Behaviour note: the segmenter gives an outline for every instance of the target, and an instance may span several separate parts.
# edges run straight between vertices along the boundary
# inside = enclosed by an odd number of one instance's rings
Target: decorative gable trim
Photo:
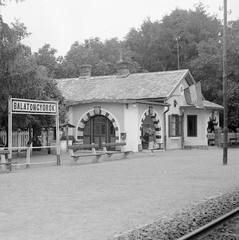
[[[177,83],[170,92],[167,97],[168,99],[172,96],[176,89],[180,86],[181,82],[185,79],[185,80],[189,86],[196,83],[188,69],[187,69],[185,73],[183,75],[179,80]]]

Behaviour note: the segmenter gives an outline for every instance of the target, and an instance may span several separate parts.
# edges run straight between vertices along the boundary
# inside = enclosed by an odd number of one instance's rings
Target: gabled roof
[[[57,80],[57,84],[63,95],[67,101],[78,103],[82,102],[103,101],[113,101],[131,99],[146,99],[167,98],[186,75],[190,74],[188,70],[184,70],[170,71],[160,72],[146,73],[130,74],[126,76],[105,76],[95,77],[79,78],[61,79]]]

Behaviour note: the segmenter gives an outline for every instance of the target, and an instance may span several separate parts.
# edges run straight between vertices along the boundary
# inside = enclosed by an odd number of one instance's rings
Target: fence
[[[221,146],[223,145],[224,138],[224,134],[222,133],[221,132],[219,137],[218,138],[218,142],[217,139],[217,134],[213,133],[209,133],[208,132],[207,137],[210,143],[211,142],[215,141],[214,144]],[[234,143],[238,143],[239,141],[239,132],[235,133],[233,132],[229,132],[228,135],[228,143],[230,144]]]
[[[29,131],[14,131],[12,134],[12,147],[26,147],[29,140]],[[41,134],[42,135],[37,137],[41,140],[40,141],[42,146],[49,146],[51,141],[53,140],[53,131],[48,131],[48,134],[46,131],[42,131]],[[7,135],[6,131],[0,131],[0,138],[2,141],[5,146],[7,143]],[[32,135],[31,137],[32,139],[33,133],[30,134]],[[18,151],[21,151],[21,149],[18,149]]]
[[[26,145],[29,140],[29,132],[27,131],[14,131],[12,134],[12,142],[13,140],[12,145],[14,147],[26,147]],[[1,138],[4,145],[8,144],[7,143],[7,133],[4,131],[0,131],[0,138]]]

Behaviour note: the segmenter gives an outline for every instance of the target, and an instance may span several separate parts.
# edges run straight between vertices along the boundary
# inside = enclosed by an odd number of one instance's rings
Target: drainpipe
[[[170,106],[168,104],[167,109],[168,110],[164,111],[163,115],[164,113],[164,149],[166,152],[167,148],[167,138],[166,131],[167,133],[166,128],[166,113],[170,110]]]
[[[182,130],[181,137],[181,147],[183,151],[184,149],[184,109],[182,109],[181,112],[181,132]]]

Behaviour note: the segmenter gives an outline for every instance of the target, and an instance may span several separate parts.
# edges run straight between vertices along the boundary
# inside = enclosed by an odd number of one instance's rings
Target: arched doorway
[[[85,142],[89,143],[87,141],[95,140],[94,136],[92,136],[92,126],[89,121],[89,124],[88,122],[89,120],[94,121],[91,119],[95,118],[93,117],[102,116],[106,118],[113,125],[114,137],[115,138],[109,138],[113,141],[111,142],[115,142],[119,141],[119,137],[120,133],[119,129],[119,125],[117,121],[113,115],[109,112],[104,109],[101,109],[99,114],[95,114],[97,113],[93,110],[95,109],[91,109],[91,110],[87,112],[80,118],[78,123],[76,127],[76,139],[82,143],[84,142],[84,134],[85,126],[87,123],[91,126],[90,131],[88,128],[88,132],[89,130],[91,134],[88,133],[88,140],[86,137]],[[89,142],[92,143],[94,142]],[[90,139],[89,137],[90,135]]]
[[[140,133],[141,145],[143,149],[147,149],[148,147],[148,143],[142,140],[144,136],[146,131],[148,130],[149,126],[153,127],[155,131],[156,137],[156,141],[159,145],[159,148],[163,149],[162,137],[161,128],[161,122],[155,110],[153,108],[153,114],[150,114],[149,109],[147,109],[144,113],[141,118],[140,125]]]
[[[142,148],[144,149],[148,149],[148,137],[147,133],[150,126],[154,128],[154,123],[150,115],[147,115],[141,125],[141,134],[142,140],[141,138],[142,142]]]
[[[106,117],[102,115],[96,115],[92,117],[86,122],[86,123],[84,127],[83,134],[83,142],[84,144],[88,144],[92,143],[99,144],[99,148],[101,148],[101,144],[104,142],[115,142],[116,139],[115,134],[115,130],[113,125],[111,121]]]

